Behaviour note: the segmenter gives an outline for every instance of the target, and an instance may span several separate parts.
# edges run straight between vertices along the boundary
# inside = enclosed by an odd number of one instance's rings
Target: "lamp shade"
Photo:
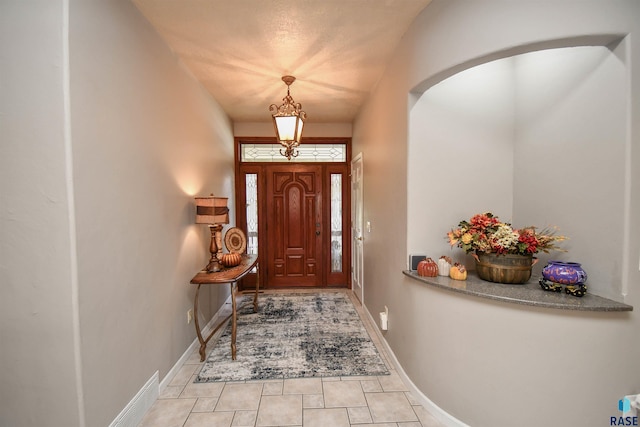
[[[300,143],[304,122],[300,116],[293,114],[289,116],[282,116],[274,115],[273,117],[277,140],[280,142],[295,142],[297,146]]]
[[[195,197],[196,205],[196,224],[229,224],[229,210],[227,206],[228,198],[222,197],[208,196],[210,197]]]

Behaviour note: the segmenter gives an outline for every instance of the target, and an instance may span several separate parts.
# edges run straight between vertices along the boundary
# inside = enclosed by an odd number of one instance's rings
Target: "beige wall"
[[[624,314],[565,312],[489,302],[430,288],[402,276],[410,246],[406,235],[429,234],[430,221],[417,222],[426,205],[407,200],[408,187],[447,185],[445,173],[430,182],[413,183],[411,174],[406,172],[413,146],[408,145],[410,110],[422,91],[456,72],[493,59],[532,50],[566,45],[605,44],[626,35],[626,49],[615,53],[624,57],[628,71],[627,135],[624,168],[624,199],[617,197],[608,210],[619,220],[601,223],[600,227],[621,227],[626,238],[615,247],[623,253],[616,270],[620,275],[617,298],[640,308],[639,284],[640,226],[632,219],[640,217],[640,149],[640,113],[631,106],[640,104],[638,30],[640,3],[633,1],[528,2],[435,0],[421,13],[403,39],[387,71],[353,125],[354,154],[364,152],[365,220],[372,221],[372,233],[365,235],[365,305],[372,314],[388,306],[390,330],[384,335],[410,379],[424,393],[423,400],[454,426],[459,421],[475,426],[608,425],[610,416],[617,416],[617,402],[623,395],[640,393],[640,372],[637,368],[640,344],[635,338],[640,322],[637,312]],[[475,179],[457,189],[463,193],[474,191]],[[444,161],[424,153],[423,164]],[[447,209],[434,200],[431,209]],[[536,183],[518,181],[519,188]],[[588,242],[595,252],[599,242]]]
[[[64,74],[66,70],[63,50],[65,23],[62,1],[45,0],[29,2],[0,2],[0,295],[0,425],[17,427],[46,426],[78,426],[80,417],[79,390],[79,363],[76,352],[78,341],[76,333],[76,286],[71,255],[73,251],[73,225],[69,215],[72,204],[68,174],[70,170],[68,138],[66,127]]]
[[[187,310],[192,307],[195,289],[187,282],[206,261],[209,238],[207,227],[194,225],[193,196],[212,193],[233,197],[233,134],[229,118],[182,66],[131,2],[71,1],[41,2],[2,2],[2,74],[0,118],[2,126],[2,200],[0,316],[1,337],[0,424],[9,426],[108,426],[157,370],[161,380],[195,339],[193,324],[187,324]],[[229,294],[221,288],[205,296],[205,309],[201,319],[205,324]],[[68,36],[68,61],[65,41]]]

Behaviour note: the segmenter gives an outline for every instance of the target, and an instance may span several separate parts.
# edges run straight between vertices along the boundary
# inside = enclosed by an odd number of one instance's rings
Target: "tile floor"
[[[433,427],[442,425],[414,399],[390,362],[373,328],[351,291],[341,291],[349,294],[372,338],[392,375],[385,376],[313,378],[237,382],[197,383],[192,382],[202,366],[197,350],[191,355],[145,416],[138,427],[186,427],[275,426],[340,427],[344,426],[407,427]]]

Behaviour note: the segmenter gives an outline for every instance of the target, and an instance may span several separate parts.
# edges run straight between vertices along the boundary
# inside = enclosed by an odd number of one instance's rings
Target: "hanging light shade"
[[[295,77],[291,76],[283,76],[282,79],[287,86],[287,95],[283,100],[283,104],[279,106],[275,104],[270,105],[269,109],[272,114],[277,140],[284,147],[280,150],[280,154],[290,160],[298,155],[296,148],[300,143],[305,119],[307,114],[301,110],[301,104],[294,101],[290,94],[290,85],[295,81]]]

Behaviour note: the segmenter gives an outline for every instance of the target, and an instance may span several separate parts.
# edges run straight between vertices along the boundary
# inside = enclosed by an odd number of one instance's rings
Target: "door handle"
[[[319,231],[317,231],[315,232],[316,236],[318,236],[322,233]]]

